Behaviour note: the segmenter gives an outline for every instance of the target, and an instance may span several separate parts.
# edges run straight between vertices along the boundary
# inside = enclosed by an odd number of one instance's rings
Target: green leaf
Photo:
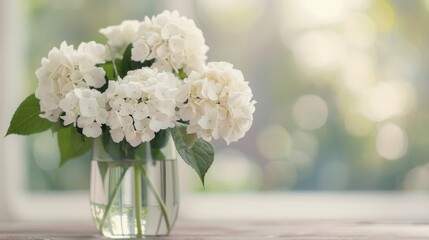
[[[52,123],[46,119],[39,117],[40,111],[40,106],[39,101],[33,93],[25,99],[19,106],[15,112],[13,116],[8,130],[5,136],[12,134],[24,135],[28,135],[45,131],[51,127]]]
[[[82,155],[92,148],[92,138],[85,137],[85,136],[77,132],[75,127],[71,125],[63,128],[58,129],[58,143],[61,155],[60,166],[64,165],[64,163],[71,159]]]
[[[144,161],[151,159],[156,160],[166,160],[165,156],[160,149],[165,146],[168,140],[169,134],[168,130],[162,130],[157,133],[152,141],[148,142],[144,142],[139,145],[135,147],[131,146],[126,140],[116,143],[112,140],[110,134],[106,133],[102,133],[102,143],[105,151],[112,159],[116,161],[126,159],[135,159],[139,160]]]
[[[105,63],[101,64],[97,64],[98,67],[102,67],[104,69],[105,73],[105,81],[104,85],[99,88],[96,89],[101,92],[105,92],[107,89],[109,84],[109,80],[116,81],[114,80],[118,80],[118,76],[115,71],[115,66],[116,65],[118,73],[120,72],[120,66],[122,66],[121,61],[119,60],[115,60],[115,64],[112,62],[114,61],[109,61]]]
[[[114,65],[112,61],[108,61],[108,62],[101,64],[97,64],[98,67],[102,67],[105,70],[106,74],[107,80],[117,80],[118,77],[115,72]],[[120,60],[115,60],[115,62],[117,69],[118,73],[122,72],[121,71],[122,61]]]
[[[153,64],[154,60],[150,60],[142,62],[133,61],[131,58],[132,51],[132,44],[129,44],[126,49],[123,56],[121,70],[119,73],[121,77],[122,78],[126,76],[128,72],[129,71],[143,68],[144,67],[149,67]]]
[[[186,133],[186,125],[181,124],[170,130],[178,152],[185,162],[193,168],[199,176],[204,186],[204,179],[205,175],[213,162],[214,158],[214,150],[211,144],[207,142],[202,139],[194,139],[197,137],[187,134]]]
[[[102,136],[102,142],[104,150],[113,160],[119,160],[125,157],[123,156],[125,155],[122,149],[122,142],[118,143],[115,143],[112,139],[109,133],[107,132],[103,132],[101,138]]]
[[[165,156],[159,148],[151,148],[151,155],[153,160],[166,160],[166,157]]]
[[[159,148],[159,149],[165,146],[167,143],[169,135],[169,133],[168,129],[164,129],[166,130],[160,130],[159,132],[155,133],[155,137],[150,142],[150,146],[153,148]]]
[[[123,158],[128,159],[135,159],[135,152],[136,148],[132,146],[125,140],[124,140],[122,141],[121,142],[121,147],[123,154]]]
[[[60,122],[62,121],[57,121],[59,122],[52,123],[51,127],[50,127],[52,134],[57,133],[60,128],[64,127],[62,123]]]
[[[102,182],[104,186],[105,181],[105,177],[109,168],[109,162],[105,161],[98,161],[97,163],[100,175],[101,175],[102,179]]]
[[[182,138],[181,141],[185,144],[188,149],[191,149],[195,143],[198,138],[196,134],[187,134],[187,133],[186,129],[187,125],[179,123],[178,122],[178,127],[174,128],[175,131],[178,131],[178,135],[179,133]]]
[[[138,160],[142,161],[142,162],[146,161],[148,156],[147,153],[148,147],[147,149],[147,144],[150,144],[145,142],[146,143],[141,143],[141,144],[137,146],[134,152],[135,152],[135,159]]]

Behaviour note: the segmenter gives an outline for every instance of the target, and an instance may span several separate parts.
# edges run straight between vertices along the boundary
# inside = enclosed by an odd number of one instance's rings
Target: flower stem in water
[[[142,237],[142,233],[141,214],[142,201],[141,184],[141,173],[142,167],[138,165],[136,165],[135,167],[134,165],[135,179],[135,213],[136,217],[137,233],[137,237]]]
[[[142,173],[145,180],[151,190],[155,196],[156,199],[160,206],[162,213],[163,217],[164,217],[167,228],[167,231],[170,232],[171,227],[167,210],[163,200],[158,192],[156,188],[153,184],[149,177],[148,177],[146,172],[144,168],[141,170],[143,170]]]
[[[114,200],[118,190],[128,169],[129,168],[125,168],[122,172],[120,177],[117,183],[110,196],[109,197],[108,202],[105,209],[102,220],[101,221],[99,227],[100,231],[102,231],[104,225],[108,215],[110,211],[110,209]]]

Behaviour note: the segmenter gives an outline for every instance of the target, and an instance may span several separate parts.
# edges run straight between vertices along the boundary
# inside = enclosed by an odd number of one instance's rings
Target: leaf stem
[[[110,45],[108,44],[107,44],[110,54],[112,58],[112,65],[113,63],[114,70],[116,77],[119,77],[119,75],[115,61],[115,57],[114,57],[112,49]]]
[[[101,232],[104,225],[111,207],[114,199],[121,184],[126,173],[128,169],[126,169],[128,168],[124,169],[117,183],[110,196],[109,197],[108,202],[105,209],[102,220],[101,221],[99,227],[99,228]]]
[[[137,230],[137,237],[142,237],[142,231],[141,216],[142,198],[141,187],[142,189],[141,182],[141,176],[142,170],[140,166],[135,164],[134,169],[135,191],[135,211]]]
[[[156,199],[160,206],[163,217],[164,217],[167,228],[167,232],[170,232],[171,228],[171,227],[167,210],[163,200],[155,187],[150,179],[147,175],[146,171],[143,167],[142,175],[144,178],[149,187],[155,196]]]

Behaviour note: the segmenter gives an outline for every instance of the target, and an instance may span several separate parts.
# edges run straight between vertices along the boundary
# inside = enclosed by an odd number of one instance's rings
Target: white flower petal
[[[59,106],[63,111],[67,111],[72,110],[76,108],[79,101],[79,99],[71,92],[69,92],[64,99],[63,99],[59,102]]]
[[[74,112],[70,111],[68,111],[64,116],[60,116],[62,117],[60,118],[64,120],[63,124],[66,126],[76,122],[77,116]]]
[[[185,121],[188,121],[195,118],[196,114],[196,112],[194,108],[189,104],[187,106],[180,108],[179,113],[180,113],[180,117]]]
[[[122,104],[121,105],[119,113],[122,116],[126,116],[130,115],[134,113],[134,106],[131,104],[126,102]]]
[[[105,109],[101,108],[98,110],[99,114],[100,115],[96,116],[96,122],[103,124],[107,123],[108,113]]]
[[[117,51],[118,51],[124,48],[136,39],[138,35],[138,31],[141,23],[136,20],[125,20],[119,25],[109,26],[105,28],[100,29],[99,32],[105,36],[108,40],[108,44],[113,47]]]
[[[58,107],[59,101],[58,97],[54,94],[49,93],[45,93],[47,94],[42,98],[40,100],[41,111],[43,112],[54,111],[59,108]]]
[[[99,67],[97,67],[85,72],[84,77],[85,81],[87,82],[89,86],[94,86],[92,87],[98,88],[102,87],[106,82],[104,76],[105,76],[105,72],[103,68]]]
[[[139,61],[144,62],[148,57],[150,53],[150,50],[148,45],[144,39],[139,39],[133,43],[133,47],[131,51],[131,59],[135,61]]]
[[[111,129],[115,129],[120,128],[122,127],[122,123],[120,115],[115,111],[110,111],[108,114],[107,122],[106,123]]]
[[[142,131],[142,141],[144,142],[148,142],[152,140],[155,136],[154,132],[147,128],[143,130]]]
[[[152,116],[151,115],[151,119],[149,123],[149,129],[150,129],[155,132],[158,132],[159,130],[168,128],[170,124],[170,120],[168,116],[168,115],[162,113],[158,113]]]
[[[148,117],[150,113],[148,108],[145,103],[140,103],[136,105],[134,115],[133,113],[133,118],[137,120],[142,120]]]
[[[70,76],[70,80],[74,83],[76,83],[80,81],[83,81],[83,75],[81,71],[79,70],[74,70],[71,74]]]
[[[95,118],[91,117],[85,117],[81,116],[79,117],[78,117],[77,121],[77,125],[79,128],[83,128],[92,124],[95,120]]]
[[[122,98],[114,98],[109,101],[109,103],[110,107],[115,110],[119,110],[121,107],[121,105],[125,103],[125,100]]]
[[[160,45],[158,48],[157,47],[155,51],[158,58],[162,59],[166,59],[168,57],[169,53],[169,49],[167,45],[168,44],[164,44]]]
[[[98,110],[98,104],[95,98],[83,98],[79,99],[79,106],[81,114],[85,117],[97,117],[99,113]]]
[[[141,85],[139,83],[135,82],[131,82],[127,84],[125,88],[126,97],[128,98],[137,99],[141,98],[142,94]]]
[[[136,131],[133,129],[129,128],[126,132],[126,133],[125,137],[127,142],[130,143],[131,146],[135,147],[142,143],[142,136],[141,132],[137,131]]]
[[[198,120],[198,125],[203,129],[215,129],[217,125],[218,121],[218,113],[217,109],[213,108],[207,108],[204,115]]]
[[[95,122],[91,124],[84,127],[83,126],[83,131],[82,131],[85,136],[95,138],[100,136],[102,132],[101,125],[98,123]]]
[[[159,69],[157,70],[168,72],[172,72],[172,68],[170,64],[166,61],[162,59],[158,58],[157,58],[155,62],[153,63],[151,67],[154,68]]]
[[[105,46],[101,44],[99,44],[93,41],[86,43],[81,43],[79,46],[77,51],[83,54],[88,55],[91,59],[93,61],[96,63],[104,63],[107,58],[108,58],[108,52]]]
[[[171,52],[175,52],[183,53],[185,50],[185,44],[186,44],[183,38],[176,36],[174,36],[168,40],[168,45]]]
[[[111,135],[112,140],[117,143],[118,143],[124,139],[124,134],[121,128],[115,128],[117,129],[112,129],[109,131]]]

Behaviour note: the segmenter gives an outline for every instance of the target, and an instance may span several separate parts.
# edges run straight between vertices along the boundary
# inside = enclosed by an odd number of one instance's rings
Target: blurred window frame
[[[0,220],[45,220],[60,219],[77,220],[90,219],[90,210],[87,191],[55,192],[31,192],[27,190],[26,155],[23,149],[25,146],[25,137],[14,135],[0,139]],[[0,47],[2,51],[0,64],[1,74],[0,87],[1,101],[0,108],[1,114],[0,127],[2,134],[6,133],[10,119],[17,107],[27,94],[24,88],[25,71],[26,65],[25,57],[26,53],[25,43],[26,29],[25,22],[26,18],[25,13],[25,1],[19,0],[8,0],[0,2],[0,16],[2,16],[1,22],[0,33],[1,38]]]

